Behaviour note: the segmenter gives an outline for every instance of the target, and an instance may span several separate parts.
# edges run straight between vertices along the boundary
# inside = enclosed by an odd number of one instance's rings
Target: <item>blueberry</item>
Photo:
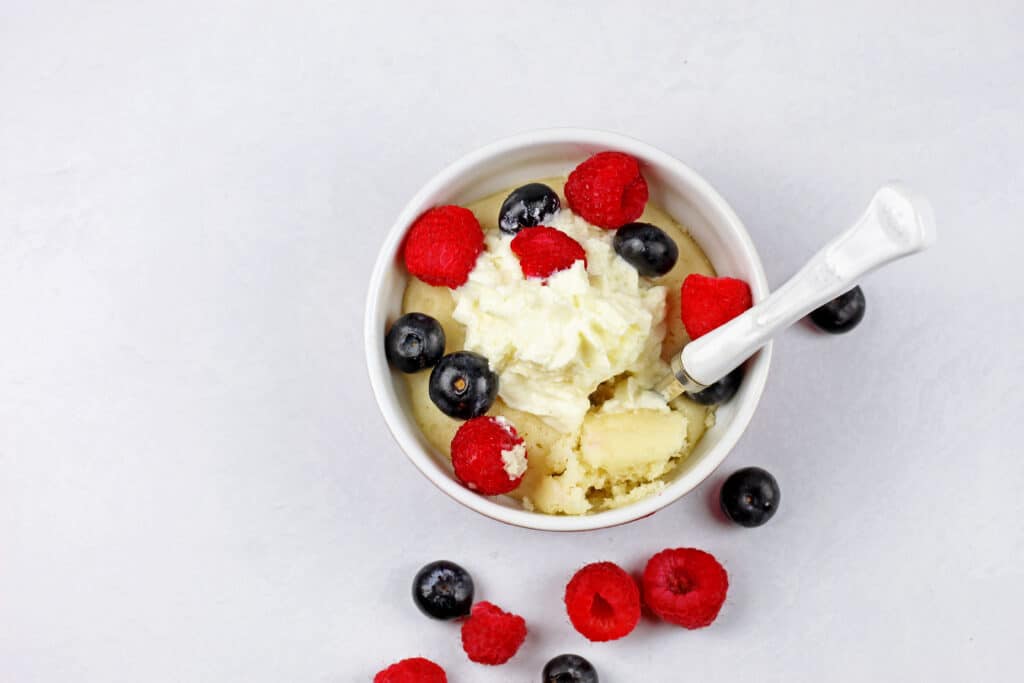
[[[727,478],[720,492],[720,501],[723,512],[733,521],[744,527],[756,527],[764,524],[772,518],[779,506],[781,494],[777,481],[769,472],[757,467],[748,467],[735,472]]]
[[[676,244],[666,233],[656,226],[645,223],[631,223],[617,229],[613,242],[614,249],[621,257],[633,266],[642,276],[655,277],[668,273],[678,261],[678,249]]]
[[[860,323],[864,316],[866,308],[866,301],[862,289],[858,286],[853,289],[839,296],[811,312],[810,319],[815,325],[824,331],[834,334],[840,334],[850,331]]]
[[[469,615],[474,598],[474,583],[469,573],[459,565],[449,561],[442,560],[430,563],[421,568],[414,578],[412,589],[413,599],[419,609],[427,616],[441,620],[449,620]]]
[[[444,356],[432,370],[429,381],[429,395],[431,399],[440,410],[451,417],[461,419],[468,419],[482,415],[491,407],[498,393],[498,375],[490,369],[487,358],[473,352],[461,351]]]
[[[687,394],[691,399],[703,405],[711,405],[723,403],[731,399],[737,392],[743,380],[745,373],[744,367],[741,365],[718,381],[699,392]]]
[[[414,373],[436,364],[443,356],[446,342],[443,328],[437,320],[425,314],[413,312],[402,316],[392,325],[385,338],[385,350],[387,359],[390,365],[405,373]]]
[[[540,225],[560,209],[560,202],[557,194],[549,186],[539,183],[531,183],[513,190],[504,201],[499,212],[499,226],[502,232],[509,234],[516,234],[520,229]]]
[[[544,668],[542,676],[542,683],[598,683],[599,679],[596,670],[587,660],[580,656],[572,654],[564,654],[551,659]]]

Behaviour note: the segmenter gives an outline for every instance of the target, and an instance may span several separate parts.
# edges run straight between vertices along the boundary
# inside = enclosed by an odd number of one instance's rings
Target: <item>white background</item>
[[[364,682],[390,660],[423,654],[445,665],[453,683],[534,682],[548,657],[569,649],[593,659],[604,683],[651,681],[992,680],[1019,661],[1024,575],[1022,235],[1024,214],[1024,13],[1019,2],[662,2],[568,3],[170,2],[4,0],[0,8],[0,681],[9,682]],[[591,126],[632,134],[685,160],[716,184],[749,227],[774,286],[855,216],[880,182],[901,176],[934,199],[941,237],[934,250],[868,278],[866,321],[847,337],[826,337],[800,325],[780,340],[761,409],[722,471],[678,504],[628,527],[577,535],[551,535],[500,526],[461,508],[434,490],[393,446],[369,392],[360,340],[365,283],[381,237],[405,201],[441,166],[479,145],[513,132],[550,125]],[[582,563],[610,558],[635,571],[661,547],[704,547],[725,562],[733,586],[715,626],[690,633],[646,620],[625,641],[591,646],[570,628],[559,601],[566,579]],[[480,596],[526,616],[532,635],[512,664],[491,670],[464,660],[456,627],[422,619],[407,594],[420,564],[444,556],[472,570]],[[761,530],[730,528],[712,509],[722,476],[747,463],[773,470],[784,492],[780,514]]]

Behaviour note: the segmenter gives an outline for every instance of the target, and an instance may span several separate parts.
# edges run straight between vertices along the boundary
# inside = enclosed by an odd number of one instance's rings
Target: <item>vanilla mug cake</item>
[[[668,402],[652,388],[670,371],[666,361],[694,336],[694,328],[711,329],[746,309],[765,289],[759,266],[751,279],[720,277],[688,225],[649,197],[648,172],[661,182],[661,169],[629,148],[640,143],[594,148],[579,164],[566,163],[561,173],[511,178],[508,188],[456,204],[426,199],[395,245],[396,269],[404,270],[400,305],[377,330],[376,342],[403,387],[403,411],[413,419],[420,442],[438,459],[452,460],[446,474],[480,500],[476,508],[500,507],[525,526],[571,528],[538,523],[541,516],[611,518],[660,498],[680,479],[703,468],[691,460],[709,429],[715,433],[716,406],[740,391],[738,402],[760,393],[767,353],[753,360],[745,379],[741,370],[697,396],[684,396]],[[706,230],[706,217],[695,213],[697,225]],[[728,402],[721,410],[736,412]]]

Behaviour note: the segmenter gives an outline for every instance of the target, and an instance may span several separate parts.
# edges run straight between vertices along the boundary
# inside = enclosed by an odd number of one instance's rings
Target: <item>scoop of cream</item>
[[[581,261],[545,280],[524,277],[510,245],[513,237],[492,231],[486,236],[486,250],[481,254],[466,284],[453,291],[456,304],[453,317],[466,327],[465,348],[485,355],[499,376],[499,395],[510,407],[538,415],[553,427],[572,434],[578,431],[591,406],[589,396],[604,381],[629,371],[639,386],[651,387],[667,370],[659,355],[665,332],[665,288],[642,281],[635,269],[617,255],[612,246],[614,232],[597,228],[565,208],[546,223],[574,238],[586,250],[587,266]]]

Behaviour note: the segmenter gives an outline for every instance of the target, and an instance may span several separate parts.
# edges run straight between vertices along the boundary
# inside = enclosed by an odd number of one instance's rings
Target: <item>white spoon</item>
[[[934,242],[936,236],[933,209],[925,198],[899,183],[891,183],[878,190],[861,217],[848,229],[815,254],[796,275],[762,301],[731,321],[691,342],[672,361],[672,374],[665,377],[656,388],[668,401],[684,393],[697,393],[722,378],[742,363],[778,333],[820,306],[854,287],[865,274],[895,260],[924,250]]]

